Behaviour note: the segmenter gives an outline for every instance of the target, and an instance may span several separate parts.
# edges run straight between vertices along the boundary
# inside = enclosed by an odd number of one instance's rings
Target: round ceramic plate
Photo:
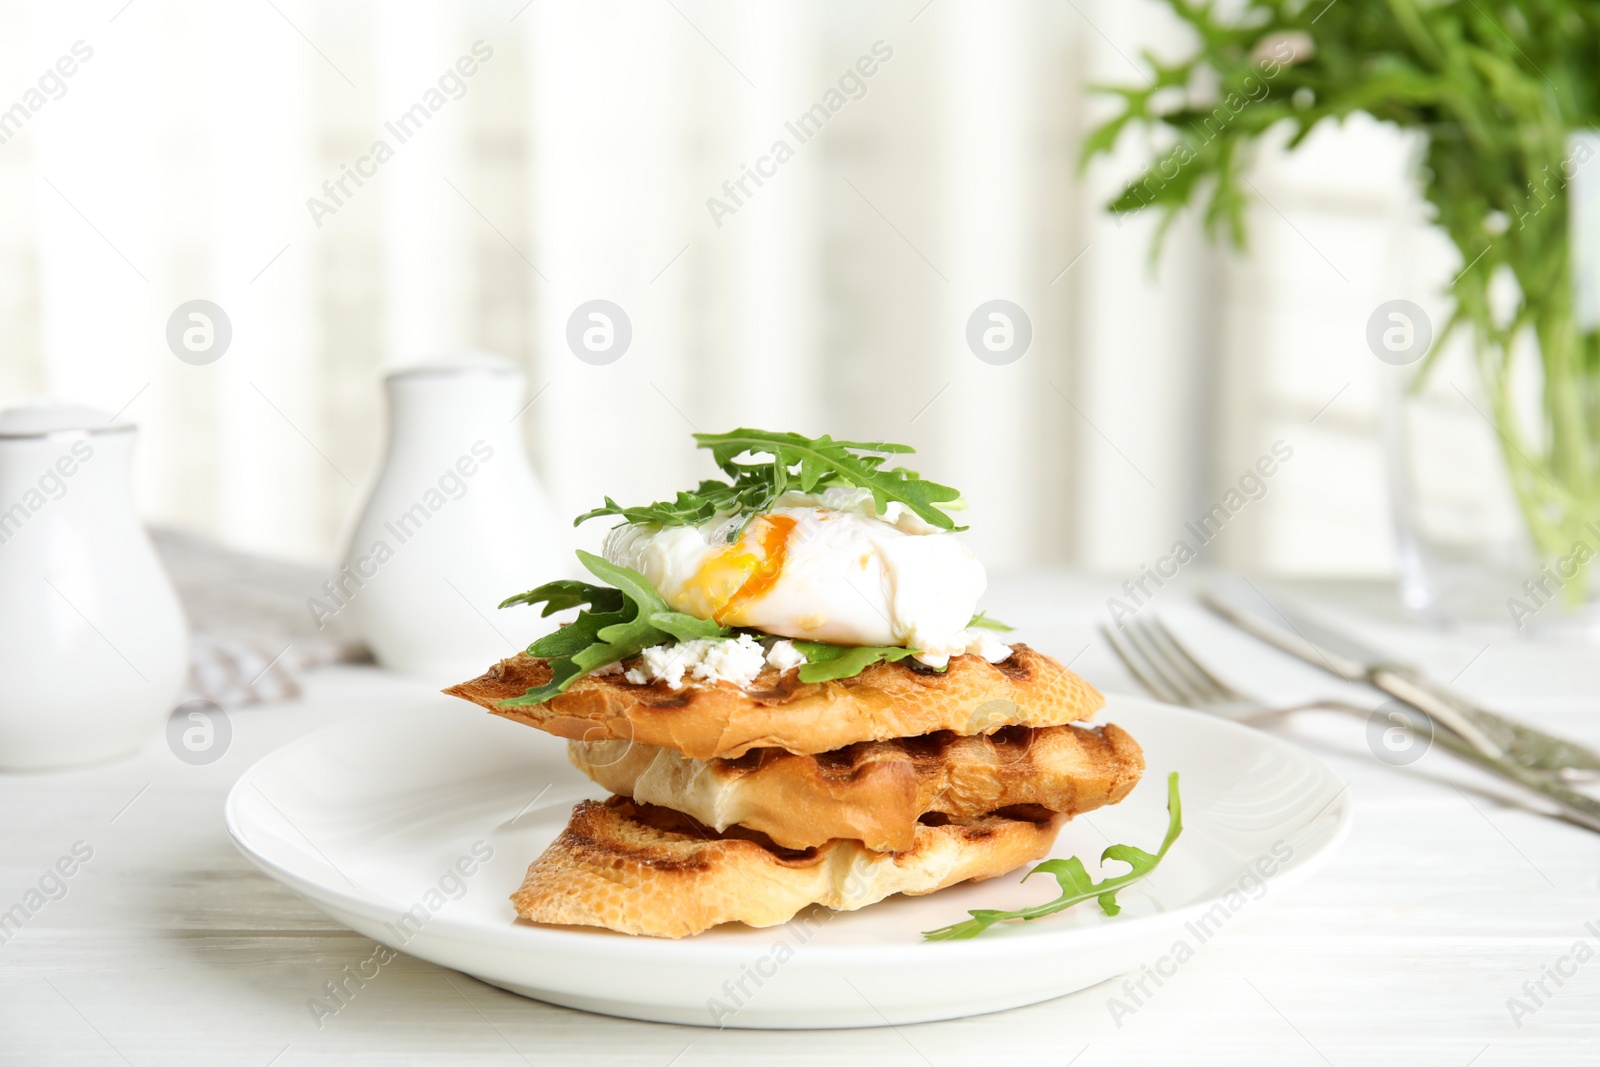
[[[1127,870],[1113,861],[1101,873],[1096,860],[1109,843],[1129,843],[1154,852],[1166,830],[1166,774],[1180,771],[1185,831],[1154,875],[1120,893],[1121,914],[1108,918],[1093,901],[1036,922],[1002,925],[969,942],[925,942],[919,932],[964,919],[968,908],[1012,909],[1052,899],[1058,887],[1044,874],[1022,885],[1021,872],[920,897],[896,897],[848,914],[814,908],[782,926],[760,929],[731,925],[678,941],[631,937],[600,930],[538,926],[518,920],[508,899],[530,863],[561,830],[575,801],[605,793],[567,764],[562,741],[454,701],[352,720],[291,743],[258,762],[239,779],[225,804],[228,828],[239,849],[266,874],[294,889],[340,923],[396,949],[544,1002],[642,1020],[755,1028],[828,1028],[910,1023],[985,1013],[1051,999],[1170,958],[1176,940],[1197,944],[1257,899],[1273,897],[1312,872],[1342,839],[1351,816],[1342,781],[1309,755],[1268,735],[1187,710],[1114,695],[1096,721],[1121,724],[1142,744],[1148,765],[1145,777],[1124,803],[1079,817],[1065,827],[1052,855],[1081,856],[1096,879]]]

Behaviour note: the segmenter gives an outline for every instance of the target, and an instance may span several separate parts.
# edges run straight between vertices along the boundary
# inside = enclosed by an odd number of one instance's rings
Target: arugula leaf
[[[729,636],[731,631],[711,621],[670,610],[654,612],[648,616],[648,622],[657,629],[664,631],[680,641],[720,638]]]
[[[601,627],[623,619],[624,597],[619,590],[571,580],[559,580],[542,585],[532,590],[506,599],[498,606],[503,608],[517,604],[546,603],[541,617],[584,604],[594,608],[594,612],[582,611],[577,622],[560,628],[529,646],[529,654],[552,659],[572,656],[595,642],[595,632]]]
[[[755,466],[771,475],[776,496],[789,488],[790,466],[800,465],[796,486],[803,492],[812,492],[822,486],[842,484],[871,490],[880,513],[891,500],[901,502],[929,523],[943,530],[956,530],[952,518],[934,505],[958,500],[961,494],[955,489],[922,480],[917,473],[903,468],[881,469],[888,455],[914,453],[909,446],[885,442],[834,441],[828,434],[812,440],[798,434],[743,428],[724,434],[694,434],[699,446],[711,448],[714,460],[723,471],[737,479],[752,467],[736,462],[742,454],[773,456],[772,462]]]
[[[980,611],[970,619],[967,625],[968,628],[980,628],[1003,632],[1012,632],[1015,628],[999,620],[987,618],[987,611]]]
[[[741,510],[740,492],[726,483],[715,480],[705,480],[692,492],[680,491],[672,502],[658,502],[645,507],[621,507],[610,496],[605,497],[605,505],[577,517],[573,522],[576,527],[591,518],[607,515],[620,515],[629,522],[658,522],[665,526],[684,525],[697,525],[710,520],[720,511]]]
[[[805,684],[853,677],[875,663],[897,661],[915,654],[917,650],[891,646],[847,646],[797,640],[792,643],[809,661],[799,668],[798,679]]]
[[[791,489],[809,493],[837,485],[869,489],[880,512],[892,501],[901,503],[931,525],[944,530],[960,530],[942,506],[959,507],[960,493],[953,488],[924,480],[916,472],[901,468],[882,469],[889,456],[914,452],[909,446],[887,442],[838,441],[826,435],[813,439],[797,434],[742,428],[723,434],[694,434],[699,447],[711,449],[715,463],[732,481],[705,480],[693,491],[680,491],[674,499],[639,507],[623,507],[607,496],[604,505],[577,517],[575,525],[602,515],[618,515],[628,522],[653,522],[664,526],[699,525],[722,513],[750,516],[768,511],[779,496]],[[742,532],[742,526],[730,531],[730,542]],[[769,458],[739,462],[745,456]]]
[[[529,689],[524,695],[499,702],[513,707],[540,704],[566,690],[576,679],[596,669],[640,653],[643,649],[675,640],[725,638],[732,632],[712,622],[672,610],[641,573],[580,550],[576,555],[591,573],[616,587],[607,588],[576,581],[556,581],[507,599],[501,605],[546,603],[542,618],[556,611],[585,604],[594,610],[582,610],[575,621],[529,644],[527,654],[551,660],[552,678],[545,685]]]
[[[643,611],[652,613],[672,610],[645,576],[630,568],[610,562],[602,557],[579,550],[577,554],[581,562],[596,576],[608,582]]]
[[[1168,776],[1168,798],[1169,828],[1159,849],[1154,855],[1131,845],[1112,845],[1102,854],[1101,861],[1112,860],[1128,864],[1131,869],[1128,873],[1094,883],[1078,857],[1047,860],[1034,867],[1024,879],[1040,872],[1054,875],[1062,895],[1049,903],[1015,911],[969,910],[970,920],[922,933],[927,940],[956,940],[974,938],[999,921],[1032,920],[1061,911],[1094,898],[1107,916],[1113,916],[1121,912],[1115,894],[1126,886],[1147,876],[1162,860],[1183,830],[1177,771]]]
[[[592,605],[599,611],[613,612],[622,608],[622,598],[616,589],[601,587],[574,580],[559,580],[544,584],[532,590],[506,599],[497,606],[502,609],[517,604],[546,602],[546,606],[540,617],[546,617],[557,612],[584,604]]]

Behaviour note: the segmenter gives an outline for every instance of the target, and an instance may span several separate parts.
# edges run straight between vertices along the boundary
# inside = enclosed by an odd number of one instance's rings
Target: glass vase
[[[1413,613],[1436,624],[1484,626],[1537,636],[1583,636],[1600,641],[1600,520],[1576,515],[1563,524],[1566,539],[1550,549],[1536,544],[1511,482],[1502,439],[1485,415],[1481,386],[1465,375],[1450,375],[1440,366],[1421,389],[1413,389],[1405,368],[1384,368],[1383,427],[1392,513],[1397,541],[1398,577],[1402,601]]]

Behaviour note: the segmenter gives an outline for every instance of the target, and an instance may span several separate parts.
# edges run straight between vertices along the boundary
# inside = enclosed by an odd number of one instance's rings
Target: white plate
[[[968,942],[924,943],[918,932],[961,920],[968,908],[1013,908],[1053,898],[1056,883],[1045,875],[1021,885],[1020,873],[916,898],[896,897],[851,914],[814,909],[808,920],[760,930],[733,925],[680,941],[628,937],[599,930],[536,926],[518,921],[508,899],[529,864],[562,828],[574,801],[605,794],[566,763],[563,743],[541,732],[462,706],[443,704],[355,719],[291,743],[249,768],[227,797],[226,819],[235,844],[265,873],[299,892],[338,922],[394,948],[541,1001],[612,1015],[675,1023],[760,1028],[827,1028],[909,1023],[981,1014],[1054,998],[1163,960],[1181,939],[1195,947],[1250,900],[1276,895],[1321,864],[1345,834],[1350,815],[1342,781],[1306,753],[1265,734],[1187,710],[1114,695],[1096,721],[1119,723],[1139,739],[1149,765],[1144,779],[1125,803],[1075,819],[1062,833],[1053,855],[1083,857],[1092,874],[1106,845],[1122,841],[1153,851],[1166,831],[1165,778],[1180,771],[1185,831],[1154,876],[1120,893],[1121,915],[1107,918],[1093,902],[1036,922],[1000,927]]]

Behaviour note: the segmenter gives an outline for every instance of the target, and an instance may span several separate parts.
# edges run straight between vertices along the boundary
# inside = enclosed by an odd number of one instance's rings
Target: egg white
[[[784,637],[848,645],[898,645],[919,649],[922,662],[941,667],[951,655],[980,650],[990,658],[1010,651],[987,635],[966,630],[986,586],[985,568],[957,537],[927,525],[911,513],[899,509],[879,517],[868,493],[858,490],[832,491],[818,498],[788,494],[767,515],[752,520],[737,541],[729,545],[726,534],[742,520],[722,518],[700,527],[661,527],[651,524],[627,524],[612,530],[603,549],[608,560],[640,571],[675,610]]]

